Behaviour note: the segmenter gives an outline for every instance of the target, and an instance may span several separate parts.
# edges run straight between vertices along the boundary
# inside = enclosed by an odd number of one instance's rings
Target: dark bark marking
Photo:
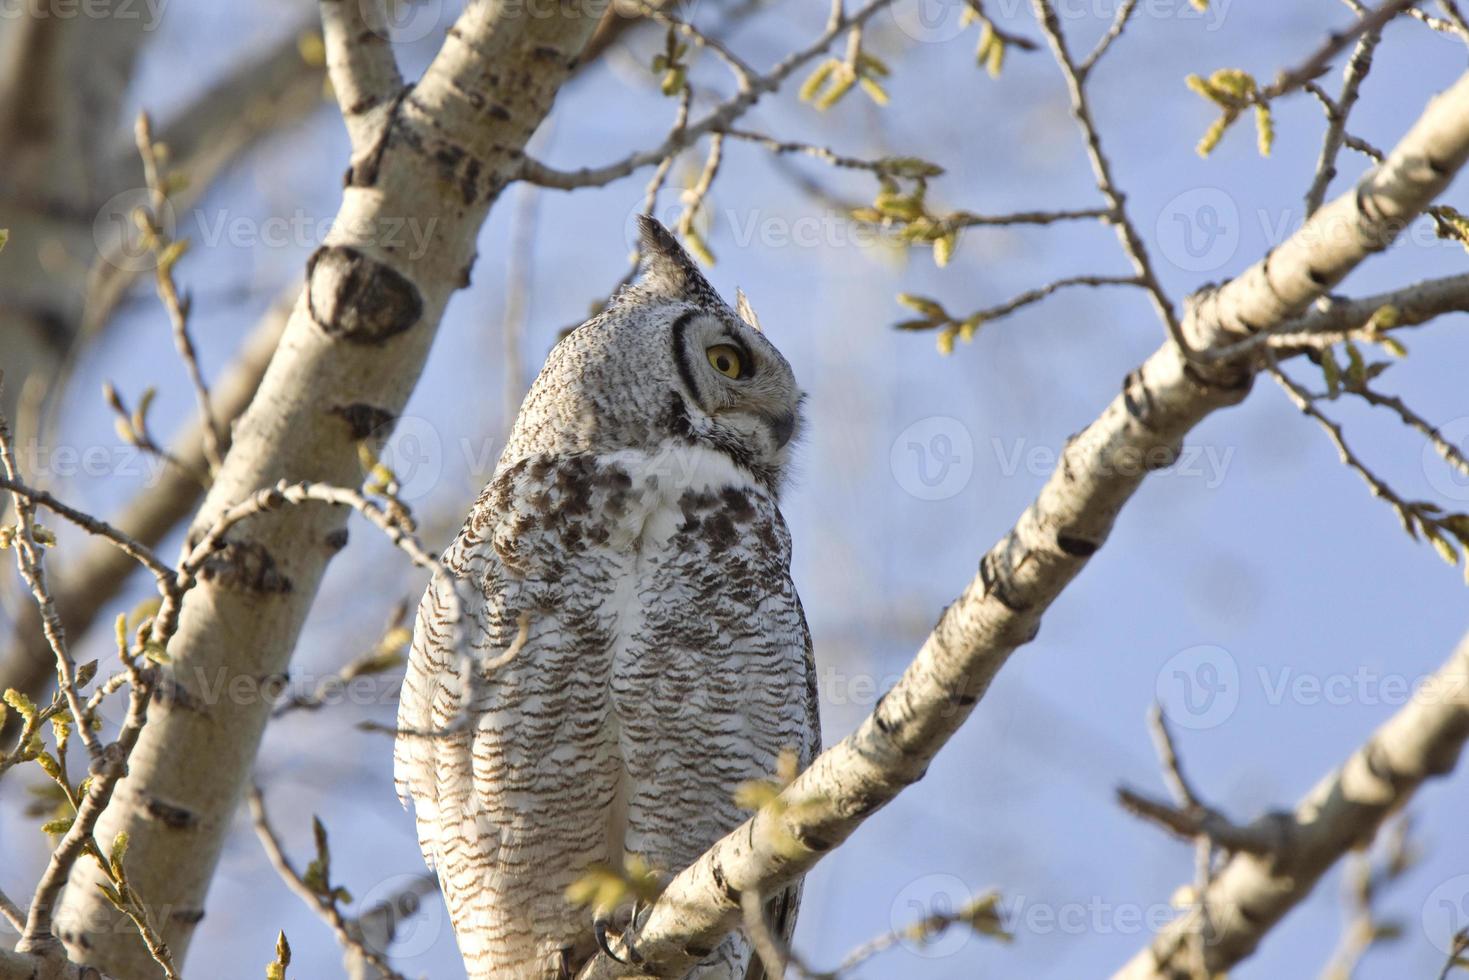
[[[1075,557],[1088,557],[1096,552],[1100,548],[1100,543],[1081,537],[1065,533],[1059,532],[1056,539],[1058,547],[1066,554]]]
[[[328,412],[343,419],[347,424],[353,441],[363,441],[392,425],[396,417],[391,411],[365,403],[357,402],[344,405],[333,406]]]
[[[415,326],[423,315],[423,301],[416,286],[401,273],[349,246],[323,246],[312,255],[307,268],[307,293],[308,309],[313,321],[330,337],[358,344],[378,344]]]
[[[199,822],[199,815],[193,811],[167,802],[157,797],[148,797],[145,802],[145,809],[148,816],[159,821],[170,829],[178,830],[194,828]]]
[[[266,594],[281,594],[290,592],[293,586],[289,578],[280,573],[273,557],[263,545],[254,541],[234,542],[226,540],[221,547],[206,559],[199,572],[199,577],[225,589]]]

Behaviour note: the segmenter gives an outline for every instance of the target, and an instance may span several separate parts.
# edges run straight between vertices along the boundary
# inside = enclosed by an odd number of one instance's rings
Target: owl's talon
[[[600,951],[619,963],[626,965],[641,965],[644,961],[634,946],[630,935],[631,929],[618,930],[610,917],[595,916],[593,922],[595,940]],[[627,958],[622,957],[614,950],[612,941],[609,937],[609,931],[616,934],[616,938],[623,945]]]
[[[627,964],[613,949],[608,937],[608,932],[610,924],[610,919],[604,916],[599,915],[594,917],[593,923],[595,939],[599,950],[619,963]]]

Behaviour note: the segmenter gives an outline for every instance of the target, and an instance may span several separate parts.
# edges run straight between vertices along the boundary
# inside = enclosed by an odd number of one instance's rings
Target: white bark
[[[545,8],[474,2],[462,16],[422,80],[398,102],[368,153],[355,159],[334,228],[308,264],[307,281],[258,393],[238,426],[233,445],[194,525],[194,536],[232,503],[282,479],[354,485],[362,479],[354,442],[383,433],[408,398],[449,295],[469,281],[475,238],[489,207],[521,161],[522,150],[599,20],[600,4],[566,5],[547,17]],[[125,779],[96,833],[105,842],[124,829],[129,833],[128,875],[178,962],[183,961],[231,819],[250,772],[270,706],[261,696],[231,701],[228,681],[241,677],[253,685],[283,672],[328,560],[345,542],[345,512],[308,504],[278,510],[235,528],[184,603],[179,630],[172,644],[171,692],[156,702]],[[100,895],[91,862],[79,862],[56,918],[73,959],[134,979],[158,973],[136,935]],[[428,244],[420,253],[403,238],[402,221],[416,221]]]
[[[1210,921],[1204,947],[1207,969],[1220,975],[1251,954],[1268,931],[1309,894],[1325,871],[1349,850],[1368,846],[1384,819],[1401,810],[1425,779],[1452,772],[1469,732],[1469,639],[1466,635],[1449,659],[1412,699],[1297,804],[1294,811],[1269,822],[1280,843],[1273,855],[1236,854],[1213,879],[1204,898]],[[1188,979],[1194,964],[1189,938],[1196,917],[1183,915],[1114,975],[1119,980]]]
[[[47,958],[12,952],[0,945],[0,980],[106,980],[97,971],[72,964],[61,958]]]
[[[742,892],[772,893],[809,869],[905,787],[921,778],[932,758],[965,720],[1011,652],[1035,636],[1043,613],[1105,541],[1115,518],[1150,470],[1172,462],[1186,433],[1211,412],[1244,399],[1257,364],[1191,364],[1177,347],[1168,343],[1125,379],[1122,391],[1093,423],[1068,443],[1056,470],[1010,532],[985,556],[975,579],[946,611],[904,674],[855,733],[825,752],[781,794],[782,805],[765,807],[674,879],[633,938],[643,965],[631,967],[602,953],[581,972],[581,980],[644,975],[679,976],[738,923]],[[1469,154],[1469,80],[1469,73],[1432,102],[1384,163],[1352,191],[1319,210],[1299,232],[1233,282],[1203,291],[1190,306],[1182,329],[1193,347],[1202,351],[1226,345],[1252,330],[1272,329],[1296,317],[1370,253],[1382,248],[1447,185]]]

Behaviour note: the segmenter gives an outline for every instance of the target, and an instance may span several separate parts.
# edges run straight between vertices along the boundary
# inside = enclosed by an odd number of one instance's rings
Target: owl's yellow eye
[[[710,364],[721,374],[732,379],[737,379],[743,375],[743,365],[740,352],[733,346],[724,344],[707,347],[706,355]]]

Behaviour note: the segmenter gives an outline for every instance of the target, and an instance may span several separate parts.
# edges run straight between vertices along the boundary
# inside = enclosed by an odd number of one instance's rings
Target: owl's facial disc
[[[694,433],[742,462],[777,471],[785,464],[788,447],[800,428],[800,404],[803,396],[786,361],[762,334],[733,318],[695,309],[681,314],[672,325],[673,357],[693,416]]]

